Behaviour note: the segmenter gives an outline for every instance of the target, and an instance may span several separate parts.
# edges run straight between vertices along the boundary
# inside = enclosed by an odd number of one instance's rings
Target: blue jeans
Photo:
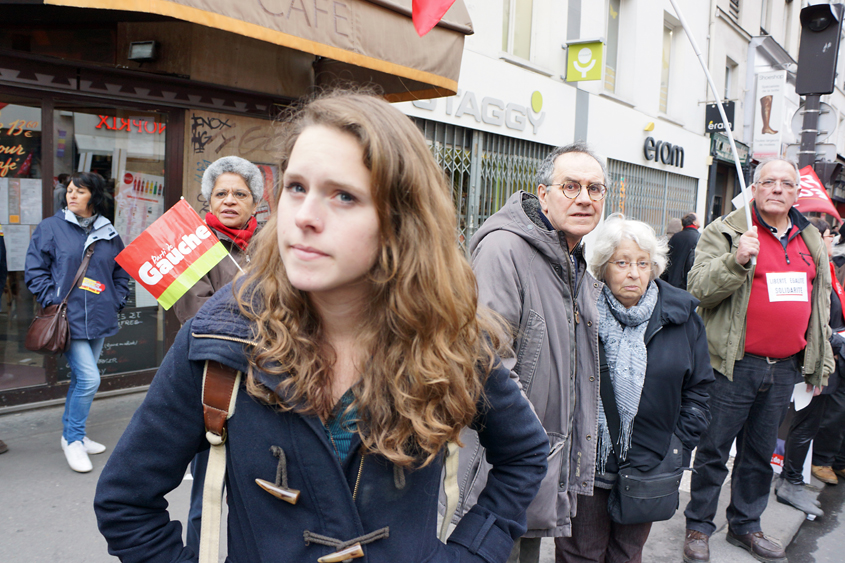
[[[716,530],[713,522],[717,509],[720,490],[728,471],[726,465],[733,440],[737,438],[737,452],[731,477],[731,501],[726,512],[730,530],[740,535],[761,531],[760,517],[767,505],[772,476],[771,458],[777,444],[778,429],[785,418],[795,383],[802,380],[797,358],[793,357],[770,364],[766,359],[747,355],[734,364],[733,382],[714,369],[715,381],[711,387],[709,403],[712,419],[707,430],[702,434],[696,455],[691,483],[691,497],[685,511],[687,528],[710,535]]]
[[[63,418],[63,435],[67,442],[81,441],[86,435],[86,421],[96,392],[100,384],[100,374],[97,363],[102,349],[104,338],[91,340],[79,339],[72,339],[65,355],[71,369],[70,383]]]

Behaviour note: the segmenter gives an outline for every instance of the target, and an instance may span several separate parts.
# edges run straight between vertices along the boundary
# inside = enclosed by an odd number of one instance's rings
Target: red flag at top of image
[[[842,220],[826,190],[811,166],[808,165],[800,170],[800,189],[798,197],[794,207],[803,213],[810,212],[819,212],[829,214],[833,216],[841,222]]]
[[[414,26],[419,36],[422,37],[435,27],[456,0],[413,0],[412,5],[412,15]]]
[[[151,293],[165,309],[169,309],[183,294],[229,253],[191,206],[183,199],[162,215],[116,257],[116,261],[143,287]]]

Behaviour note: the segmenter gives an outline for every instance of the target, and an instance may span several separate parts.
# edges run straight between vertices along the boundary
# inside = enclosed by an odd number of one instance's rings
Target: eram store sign
[[[116,261],[140,284],[152,294],[165,309],[169,309],[189,289],[229,253],[186,200],[182,199],[153,223],[116,257]]]

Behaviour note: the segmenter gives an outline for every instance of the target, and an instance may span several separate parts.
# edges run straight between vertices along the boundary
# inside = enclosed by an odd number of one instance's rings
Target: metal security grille
[[[665,232],[669,219],[674,217],[679,218],[688,212],[694,210],[697,197],[698,179],[608,158],[608,193],[606,197],[605,214],[621,212],[628,218],[644,221],[653,227],[659,236]]]
[[[435,157],[443,169],[452,187],[453,201],[457,210],[458,242],[465,251],[468,241],[486,219],[500,209],[511,195],[520,189],[531,192],[536,192],[535,177],[538,166],[553,147],[542,144],[474,130],[458,126],[417,118],[413,118],[418,127],[422,130]]]

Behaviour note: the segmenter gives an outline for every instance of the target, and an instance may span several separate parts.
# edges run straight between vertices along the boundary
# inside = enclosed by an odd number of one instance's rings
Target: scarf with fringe
[[[599,473],[604,473],[607,458],[611,450],[616,450],[619,462],[625,460],[630,446],[633,424],[637,412],[644,383],[647,364],[647,351],[644,340],[645,332],[657,301],[658,290],[655,282],[651,280],[644,295],[637,304],[627,309],[619,302],[606,284],[597,305],[599,322],[599,336],[605,348],[610,378],[615,392],[621,427],[619,448],[614,448],[608,427],[603,405],[599,401],[599,436],[597,462]]]

